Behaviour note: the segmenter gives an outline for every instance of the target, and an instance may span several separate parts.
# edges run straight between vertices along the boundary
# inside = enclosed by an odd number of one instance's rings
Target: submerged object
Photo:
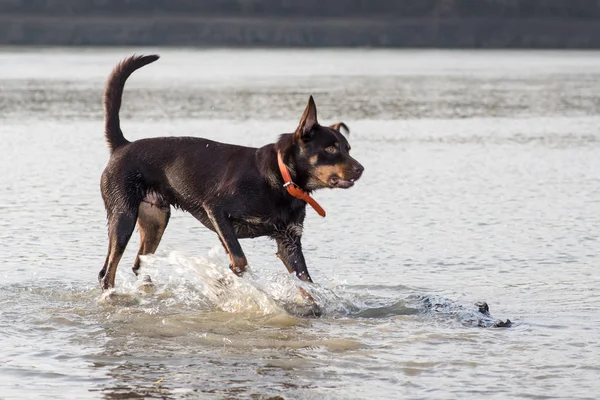
[[[485,302],[479,302],[474,304],[474,306],[465,306],[444,297],[432,295],[425,295],[418,297],[422,302],[426,309],[433,312],[458,317],[463,324],[472,326],[490,328],[503,328],[512,326],[512,322],[509,318],[504,321],[493,318],[490,312],[489,305]]]

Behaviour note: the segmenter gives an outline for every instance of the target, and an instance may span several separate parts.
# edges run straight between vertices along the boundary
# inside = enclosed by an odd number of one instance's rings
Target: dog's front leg
[[[275,237],[278,247],[277,255],[282,261],[290,273],[295,272],[296,276],[303,281],[312,282],[312,280],[308,272],[304,256],[303,255],[301,243],[301,235],[297,233],[298,229],[294,225],[278,233]]]
[[[226,214],[217,210],[212,210],[208,208],[205,208],[208,217],[213,226],[230,258],[230,268],[237,276],[242,276],[245,271],[248,264],[247,261],[230,220],[226,216]]]

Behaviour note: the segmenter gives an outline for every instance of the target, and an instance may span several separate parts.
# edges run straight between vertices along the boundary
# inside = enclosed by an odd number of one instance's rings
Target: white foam
[[[163,306],[173,308],[177,306],[200,311],[204,309],[213,310],[215,309],[231,313],[251,313],[263,315],[289,313],[303,315],[310,315],[310,304],[300,290],[301,288],[312,296],[323,314],[348,314],[365,305],[356,295],[344,293],[339,284],[334,281],[326,281],[323,285],[306,283],[299,280],[292,274],[288,274],[281,271],[267,272],[261,270],[260,277],[249,267],[241,279],[232,273],[228,266],[228,260],[220,246],[215,246],[208,253],[207,257],[194,257],[178,251],[165,251],[157,254],[143,256],[139,277],[135,278],[127,269],[117,271],[118,293],[113,290],[103,293],[100,302],[114,304],[137,302],[150,309],[146,313],[158,313],[158,307]],[[333,290],[343,292],[338,296]],[[151,284],[146,277],[151,276]]]

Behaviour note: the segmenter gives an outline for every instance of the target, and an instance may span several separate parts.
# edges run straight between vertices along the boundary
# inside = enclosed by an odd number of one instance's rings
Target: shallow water
[[[154,49],[69,50],[49,49],[1,49],[0,54],[0,136],[2,143],[0,198],[0,398],[108,398],[383,398],[436,399],[474,398],[593,399],[600,390],[599,290],[600,166],[600,53],[592,52],[290,51],[204,51],[155,49],[163,58],[136,73],[127,85],[121,124],[128,139],[166,135],[195,135],[254,147],[275,140],[279,133],[293,131],[309,94],[315,95],[321,123],[343,120],[350,126],[353,155],[367,168],[363,177],[350,191],[320,191],[315,196],[329,214],[324,220],[308,209],[303,242],[308,265],[317,285],[307,286],[290,276],[274,255],[274,244],[266,239],[242,240],[252,271],[242,279],[231,276],[217,238],[187,214],[175,212],[157,254],[144,259],[143,273],[152,276],[152,289],[134,278],[131,267],[139,241],[134,235],[118,271],[116,292],[102,295],[95,280],[107,250],[105,216],[98,181],[108,157],[102,134],[101,96],[104,80],[117,61],[134,52],[150,52]],[[325,313],[320,319],[300,316],[298,286],[311,292]],[[492,318],[479,313],[475,302],[488,302]],[[489,328],[496,320],[512,320],[512,328]]]

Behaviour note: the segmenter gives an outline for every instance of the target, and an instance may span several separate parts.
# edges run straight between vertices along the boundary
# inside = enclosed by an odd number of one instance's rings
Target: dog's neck
[[[307,173],[302,171],[302,168],[297,163],[295,151],[296,151],[291,134],[283,134],[276,143],[269,144],[257,150],[258,159],[262,159],[259,165],[260,173],[271,186],[279,190],[283,187],[284,181],[278,165],[277,152],[281,153],[285,166],[287,167],[293,181],[302,189],[308,193],[312,192],[306,186],[309,177]]]

